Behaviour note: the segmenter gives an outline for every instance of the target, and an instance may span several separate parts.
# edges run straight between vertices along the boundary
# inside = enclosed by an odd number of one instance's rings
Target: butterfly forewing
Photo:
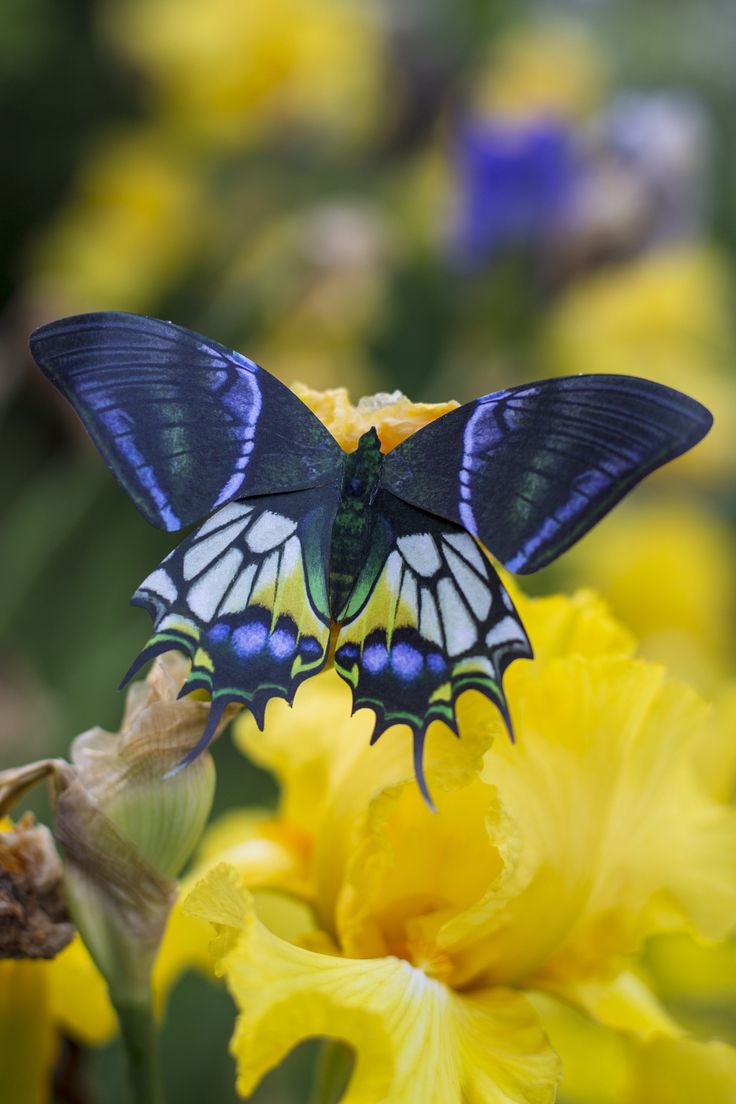
[[[172,531],[199,519],[237,496],[265,494],[318,485],[330,479],[342,461],[342,451],[320,421],[289,389],[250,360],[216,342],[174,324],[131,314],[109,312],[77,316],[57,321],[33,333],[30,350],[43,371],[70,401],[117,479],[150,523]]]
[[[492,394],[465,405],[430,424],[388,454],[383,471],[384,485],[405,501],[459,523],[478,538],[511,571],[524,574],[538,570],[571,546],[648,473],[690,448],[704,436],[713,420],[703,405],[677,391],[646,380],[623,376],[590,375],[547,380]]]
[[[334,660],[338,673],[352,686],[355,708],[373,708],[377,718],[374,740],[388,725],[408,724],[414,733],[416,774],[426,795],[421,766],[424,737],[429,724],[440,719],[456,731],[455,702],[465,689],[479,690],[494,701],[510,725],[502,684],[503,672],[513,659],[533,655],[528,639],[511,600],[494,569],[474,539],[461,528],[408,505],[383,490],[375,501],[374,545],[380,550],[382,567],[356,582],[353,601],[349,601],[337,641]],[[365,561],[369,564],[376,558],[369,554]]]
[[[191,658],[192,668],[181,694],[204,688],[212,697],[213,707],[203,743],[208,741],[226,704],[236,701],[248,706],[260,725],[269,698],[282,697],[291,703],[299,683],[325,666],[330,630],[326,583],[330,533],[337,500],[335,487],[326,495],[323,488],[233,502],[216,512],[198,531],[178,546],[140,586],[132,601],[147,608],[154,621],[154,633],[127,676],[158,653],[176,648]]]

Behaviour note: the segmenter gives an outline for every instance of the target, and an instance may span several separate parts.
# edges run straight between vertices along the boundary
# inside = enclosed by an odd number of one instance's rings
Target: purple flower
[[[575,174],[575,158],[571,133],[560,121],[536,119],[522,122],[503,120],[466,122],[459,130],[455,152],[459,191],[450,252],[460,267],[472,269],[495,257],[501,251],[508,248],[533,248],[542,242],[552,227],[562,219],[570,201]]]

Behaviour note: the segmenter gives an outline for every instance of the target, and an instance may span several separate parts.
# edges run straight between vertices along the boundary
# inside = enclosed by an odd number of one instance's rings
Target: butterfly
[[[247,357],[173,323],[109,311],[62,319],[34,331],[30,344],[36,363],[72,404],[112,472],[148,521],[170,532],[206,519],[142,582],[131,601],[149,610],[155,629],[125,679],[161,652],[180,649],[192,662],[181,694],[204,689],[212,699],[206,731],[182,763],[190,762],[210,742],[229,702],[247,706],[262,729],[266,704],[273,697],[292,703],[298,686],[333,660],[336,671],[351,687],[355,707],[375,711],[374,742],[389,725],[406,724],[412,730],[415,773],[423,796],[431,804],[422,764],[427,728],[440,720],[457,733],[455,702],[466,689],[480,691],[496,704],[512,736],[502,676],[513,659],[533,657],[526,630],[485,549],[512,573],[529,574],[551,562],[593,526],[643,477],[696,444],[713,424],[708,409],[682,393],[640,378],[595,374],[549,379],[488,394],[442,415],[384,455],[375,427],[363,434],[354,452],[346,453],[316,416],[289,389]]]

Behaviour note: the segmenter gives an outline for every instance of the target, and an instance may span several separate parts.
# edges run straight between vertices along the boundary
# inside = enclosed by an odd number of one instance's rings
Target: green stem
[[[116,1009],[120,1025],[122,1038],[127,1057],[133,1104],[165,1104],[159,1062],[156,1025],[151,1003],[137,1004],[117,1004]]]
[[[354,1053],[346,1044],[334,1039],[326,1039],[323,1044],[317,1066],[310,1104],[335,1104],[341,1100],[349,1082],[354,1067]]]

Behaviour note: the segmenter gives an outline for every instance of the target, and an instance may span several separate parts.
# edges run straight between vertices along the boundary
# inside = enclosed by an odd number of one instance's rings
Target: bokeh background
[[[529,581],[536,590],[595,586],[640,639],[643,654],[668,663],[736,719],[734,536],[736,149],[736,9],[732,0],[598,0],[536,4],[512,0],[3,0],[0,57],[3,153],[0,181],[0,768],[66,750],[73,735],[97,723],[116,729],[123,704],[114,687],[149,633],[146,614],[128,607],[129,595],[173,543],[145,523],[115,484],[70,411],[28,359],[29,330],[60,315],[99,309],[129,310],[169,318],[239,349],[285,380],[365,394],[400,389],[416,400],[465,399],[532,378],[589,371],[634,373],[677,386],[710,405],[717,421],[704,445],[653,478],[560,564]],[[235,1101],[233,1069],[226,1049],[234,1012],[224,991],[190,976],[174,992],[163,1036],[166,1082],[172,1101]],[[217,809],[275,800],[272,782],[244,760],[224,737],[216,749],[219,774]],[[301,1049],[257,1091],[258,1102],[306,1102],[315,1048]],[[83,1057],[90,1100],[123,1100],[122,1058],[114,1045]],[[676,1010],[736,1042],[734,1012],[711,995]],[[732,791],[736,754],[712,763],[725,801]]]

